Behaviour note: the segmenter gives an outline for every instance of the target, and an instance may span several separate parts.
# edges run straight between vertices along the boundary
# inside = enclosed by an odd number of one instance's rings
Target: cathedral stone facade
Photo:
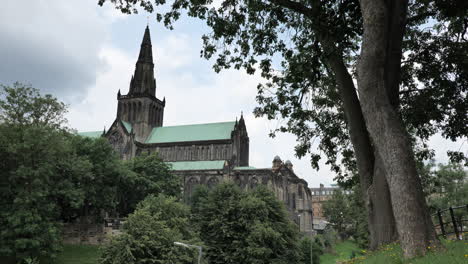
[[[259,184],[267,185],[286,206],[292,219],[298,223],[301,231],[305,233],[312,233],[312,219],[311,194],[306,182],[295,174],[291,162],[284,162],[277,156],[273,160],[271,167],[258,169],[249,166],[249,137],[243,116],[238,120],[226,122],[173,126],[163,126],[165,99],[161,100],[156,97],[156,82],[154,76],[154,66],[149,28],[147,27],[145,31],[134,73],[130,81],[129,90],[126,95],[122,95],[119,89],[117,96],[117,111],[116,118],[108,131],[90,132],[79,133],[83,136],[107,138],[122,159],[130,159],[142,153],[156,153],[166,162],[172,166],[173,173],[181,177],[184,183],[184,197],[188,202],[196,185],[202,184],[211,187],[223,181],[231,181],[236,183],[243,189],[255,188]]]

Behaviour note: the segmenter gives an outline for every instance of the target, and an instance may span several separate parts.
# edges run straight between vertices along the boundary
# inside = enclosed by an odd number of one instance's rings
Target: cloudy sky
[[[134,69],[148,14],[144,13],[129,16],[120,14],[110,6],[99,7],[96,0],[5,0],[0,11],[0,83],[7,84],[17,81],[31,84],[45,92],[54,94],[69,105],[68,119],[70,126],[80,131],[95,131],[111,126],[116,114],[116,95],[119,88],[125,95],[128,90],[129,81]],[[262,81],[260,77],[248,75],[244,71],[228,70],[217,74],[211,69],[212,62],[199,57],[201,45],[200,36],[209,30],[203,22],[188,18],[184,18],[176,24],[175,30],[171,31],[156,23],[152,15],[149,24],[151,32],[157,84],[157,98],[166,98],[165,125],[174,125],[235,120],[243,110],[250,139],[250,165],[257,167],[269,167],[274,156],[279,155],[283,160],[290,159],[294,165],[296,173],[309,182],[309,186],[328,185],[333,183],[333,175],[324,163],[318,172],[311,168],[307,157],[300,160],[294,157],[295,136],[285,134],[270,139],[267,132],[277,127],[281,120],[270,121],[253,118],[252,111],[255,106],[256,85]],[[440,163],[447,160],[445,152],[450,149],[467,151],[468,143],[444,141],[439,135],[431,139],[431,144],[436,150],[436,158]]]

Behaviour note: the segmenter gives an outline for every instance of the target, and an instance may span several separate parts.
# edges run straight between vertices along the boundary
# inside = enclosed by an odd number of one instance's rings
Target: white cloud
[[[101,46],[108,37],[105,20],[97,14],[95,1],[69,0],[71,1],[51,0],[26,1],[22,0],[7,0],[0,10],[0,34],[4,41],[0,41],[0,56],[2,60],[0,67],[0,81],[6,83],[17,81],[28,83],[44,91],[51,92],[69,101],[74,97],[80,97],[85,91],[86,86],[94,84],[96,73],[103,65],[98,55]]]
[[[69,122],[72,127],[81,131],[90,131],[101,130],[105,126],[109,127],[115,119],[117,104],[116,96],[119,89],[123,89],[129,81],[132,73],[131,70],[134,66],[134,60],[130,58],[127,54],[120,50],[112,47],[106,46],[100,51],[99,56],[106,64],[106,69],[98,73],[95,84],[89,88],[85,98],[80,102],[73,103],[70,107],[70,111],[68,115]]]

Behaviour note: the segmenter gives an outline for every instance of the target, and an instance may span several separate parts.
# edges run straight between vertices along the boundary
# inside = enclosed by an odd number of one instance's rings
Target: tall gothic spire
[[[142,95],[146,94],[150,95],[155,96],[156,85],[154,77],[154,66],[152,54],[152,47],[151,43],[149,27],[147,26],[144,34],[140,49],[139,56],[137,61],[134,75],[132,77],[130,84],[129,95]]]
[[[149,28],[148,25],[145,30],[144,36],[141,45],[141,47],[139,55],[138,62],[144,62],[153,64],[152,51],[152,47]]]

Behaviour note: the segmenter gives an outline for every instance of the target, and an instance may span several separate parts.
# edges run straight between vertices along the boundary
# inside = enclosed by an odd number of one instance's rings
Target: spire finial
[[[150,16],[147,16],[147,27],[149,27],[149,20]]]

